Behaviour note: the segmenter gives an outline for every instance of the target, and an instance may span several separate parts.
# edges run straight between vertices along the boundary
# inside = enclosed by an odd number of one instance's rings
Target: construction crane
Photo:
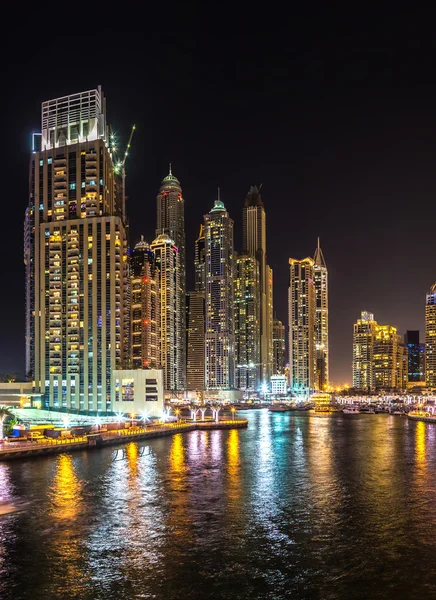
[[[111,151],[113,158],[114,165],[114,169],[115,173],[120,173],[123,171],[128,154],[131,144],[133,134],[136,128],[136,125],[133,125],[131,131],[128,143],[122,160],[118,160],[116,155],[115,136],[111,133],[110,137]]]

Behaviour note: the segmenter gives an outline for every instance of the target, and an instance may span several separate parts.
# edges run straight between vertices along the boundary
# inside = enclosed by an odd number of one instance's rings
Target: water
[[[272,414],[265,410],[250,411],[248,430],[193,432],[126,446],[125,450],[110,448],[11,463],[0,463],[0,496],[5,500],[32,502],[25,511],[0,518],[0,596],[1,600],[108,599],[206,599],[210,598],[315,599],[436,598],[436,579],[434,561],[436,550],[436,425],[409,421],[403,417],[383,415],[331,415],[319,417],[295,413]]]

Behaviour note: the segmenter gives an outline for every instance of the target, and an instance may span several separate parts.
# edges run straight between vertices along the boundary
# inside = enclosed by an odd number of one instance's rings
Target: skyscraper
[[[395,389],[405,389],[407,382],[407,350],[395,327],[388,325],[380,325],[376,322],[372,313],[362,312],[361,317],[354,326],[353,341],[353,387],[360,390],[369,391],[380,389],[390,390]]]
[[[272,299],[272,269],[267,268],[266,255],[266,215],[258,186],[251,186],[245,200],[243,211],[243,251],[257,258],[259,264],[260,284],[260,329],[261,379],[265,382],[269,377],[272,370],[272,322],[273,318]]]
[[[273,322],[273,374],[283,375],[285,372],[286,353],[285,352],[285,328],[283,324],[279,319],[275,318]]]
[[[187,390],[201,392],[204,390],[205,384],[205,295],[204,291],[192,291],[187,294]]]
[[[314,277],[314,262],[312,258],[307,258],[300,260],[290,258],[289,317],[289,355],[291,387],[294,392],[306,395],[315,388],[316,363],[315,346],[315,300]]]
[[[353,333],[353,387],[362,390],[369,391],[375,387],[373,365],[374,343],[375,331],[377,323],[375,322],[373,313],[363,311],[359,320],[354,324]]]
[[[179,265],[178,286],[177,290],[179,311],[176,316],[178,331],[180,335],[179,341],[180,367],[177,371],[176,389],[181,390],[185,388],[186,382],[186,310],[185,306],[186,300],[186,266],[184,212],[184,202],[180,182],[172,173],[170,164],[169,173],[162,181],[157,198],[157,223],[156,236],[163,234],[168,235],[178,249]]]
[[[127,246],[124,209],[124,169],[115,170],[109,141],[104,94],[99,88],[43,102],[41,132],[33,135],[33,148],[30,164],[30,195],[25,220],[26,309],[26,371],[33,379],[36,392],[41,392],[44,407],[51,406],[94,411],[107,409],[116,396],[111,381],[112,371],[123,367],[125,361],[128,317]]]
[[[426,385],[431,388],[436,388],[436,283],[434,283],[426,295],[425,324],[426,329],[425,336],[425,377]]]
[[[320,247],[320,242],[318,237],[318,243],[314,257],[314,269],[315,311],[315,341],[316,363],[316,377],[315,386],[317,390],[321,391],[327,389],[329,382],[329,346],[328,323],[328,272],[322,251]]]
[[[218,199],[209,213],[204,216],[205,226],[206,270],[206,310],[205,361],[205,389],[232,389],[234,385],[235,365],[234,356],[234,275],[233,236],[233,222],[218,195]]]
[[[155,257],[156,264],[159,274],[159,313],[160,365],[164,372],[164,387],[167,392],[175,392],[183,390],[179,373],[184,367],[181,350],[183,342],[180,327],[181,298],[178,292],[180,288],[179,251],[173,240],[167,234],[160,234],[152,243],[150,247]]]
[[[159,351],[159,298],[158,271],[156,267],[155,257],[149,246],[141,235],[141,241],[137,243],[130,257],[130,273],[131,315],[130,319],[131,335],[131,342],[130,346],[131,358],[130,362],[133,369],[150,368],[157,368],[160,362]]]
[[[195,269],[195,291],[205,291],[205,243],[204,226],[200,224],[200,230],[199,235],[195,243],[194,267]]]
[[[256,391],[260,383],[260,320],[259,265],[256,257],[246,254],[236,256],[235,265],[234,300],[235,300],[234,311],[235,333],[236,380],[235,385],[239,390]]]
[[[407,349],[408,357],[408,382],[420,382],[424,380],[425,345],[420,343],[420,334],[419,330],[407,330],[404,336],[404,343]]]

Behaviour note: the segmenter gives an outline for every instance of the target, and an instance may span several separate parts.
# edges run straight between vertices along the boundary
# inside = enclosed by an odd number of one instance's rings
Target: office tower
[[[160,360],[159,353],[159,331],[158,273],[154,255],[149,246],[141,235],[141,240],[136,245],[130,256],[130,274],[131,314],[130,318],[131,336],[130,350],[131,354],[130,363],[132,369],[157,368]]]
[[[293,391],[302,395],[307,395],[315,386],[316,365],[314,328],[315,322],[314,260],[310,258],[299,260],[290,258],[289,317],[289,356],[291,383]]]
[[[402,389],[406,387],[407,379],[407,355],[406,350],[400,335],[398,335],[395,327],[387,325],[380,325],[376,323],[375,325],[373,341],[373,361],[372,365],[373,373],[373,384],[376,389]]]
[[[203,392],[205,385],[205,295],[204,291],[192,291],[187,294],[187,389],[191,391]]]
[[[425,376],[426,386],[430,388],[436,388],[436,283],[432,285],[432,286],[426,296],[425,321],[426,332],[425,335]]]
[[[234,267],[233,244],[233,222],[218,194],[218,199],[209,213],[204,216],[205,228],[206,268],[206,291],[205,382],[206,389],[232,389],[234,385],[235,366],[234,357]]]
[[[195,266],[195,290],[204,292],[205,288],[205,243],[204,226],[200,224],[200,230],[199,235],[195,243],[194,268]]]
[[[180,286],[179,251],[173,240],[167,234],[160,234],[151,244],[150,249],[154,254],[159,276],[159,310],[158,315],[159,319],[160,365],[164,372],[164,387],[167,392],[176,392],[184,389],[180,373],[184,367],[182,355],[183,341],[179,315],[182,309],[180,305],[181,299],[179,292]]]
[[[421,344],[419,338],[419,330],[407,330],[404,336],[404,343],[407,349],[408,359],[408,382],[419,382],[424,381],[424,372],[425,350],[424,344]]]
[[[285,372],[285,328],[283,324],[279,319],[275,318],[273,322],[273,370],[275,375],[283,375]]]
[[[353,337],[353,388],[369,391],[375,387],[373,367],[373,357],[375,330],[377,324],[374,319],[374,314],[363,311],[359,320],[354,324]]]
[[[178,249],[179,261],[178,288],[176,292],[178,296],[178,312],[176,316],[177,322],[177,328],[180,333],[179,342],[180,366],[177,371],[176,389],[181,390],[185,388],[186,382],[186,310],[185,306],[186,300],[186,273],[184,211],[184,202],[180,182],[172,173],[170,164],[169,173],[162,181],[157,198],[157,223],[156,236],[163,234],[168,235]]]
[[[266,216],[259,188],[252,186],[246,197],[243,210],[243,251],[257,258],[259,263],[260,283],[260,329],[261,377],[262,381],[268,380],[272,370],[272,322],[273,318],[272,303],[272,271],[267,269],[266,256]]]
[[[256,391],[260,384],[260,324],[259,263],[255,257],[247,254],[236,255],[235,266],[234,295],[235,351],[236,367],[236,379],[235,384],[236,388],[246,391]]]
[[[49,406],[94,411],[107,409],[116,396],[111,384],[112,370],[124,368],[128,321],[127,241],[124,208],[124,168],[114,169],[114,155],[110,149],[104,96],[100,88],[47,101],[42,104],[42,133],[34,134],[30,168],[30,197],[25,219],[26,315],[26,368],[28,376],[33,378],[36,393],[42,393],[43,408]]]
[[[314,257],[314,278],[315,300],[315,340],[316,362],[316,379],[315,386],[317,390],[321,391],[327,389],[329,382],[329,346],[328,323],[328,272],[322,251],[320,247],[320,241],[318,237],[318,243]]]

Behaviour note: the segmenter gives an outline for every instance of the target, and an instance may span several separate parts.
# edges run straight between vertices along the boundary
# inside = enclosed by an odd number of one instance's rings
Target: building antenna
[[[218,192],[217,200],[220,201],[220,187],[217,188]]]
[[[172,170],[171,166],[172,168],[172,164],[170,161],[169,166],[169,175],[172,175]]]

